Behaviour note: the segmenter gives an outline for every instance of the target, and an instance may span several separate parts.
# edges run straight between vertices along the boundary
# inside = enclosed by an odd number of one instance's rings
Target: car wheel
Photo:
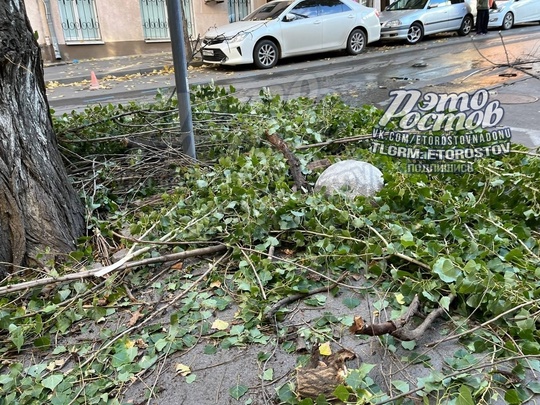
[[[423,37],[423,29],[420,23],[414,22],[409,28],[406,39],[409,44],[414,44],[420,41]]]
[[[458,35],[462,36],[466,36],[467,35],[471,32],[473,25],[473,19],[470,15],[466,15],[463,20],[460,28],[458,31]]]
[[[256,44],[254,49],[253,56],[254,62],[257,67],[262,69],[266,69],[274,67],[277,63],[279,54],[278,49],[276,45],[273,41],[269,40],[262,40]]]
[[[347,41],[347,50],[348,54],[353,55],[357,55],[363,52],[366,46],[367,39],[365,33],[360,29],[354,29],[350,34]]]
[[[510,12],[508,12],[504,17],[502,25],[502,29],[507,30],[512,28],[514,24],[514,17],[512,13]]]

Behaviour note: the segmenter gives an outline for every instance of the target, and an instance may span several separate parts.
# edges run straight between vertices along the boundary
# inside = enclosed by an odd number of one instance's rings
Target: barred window
[[[251,12],[251,0],[228,0],[229,22],[233,22],[241,20]]]
[[[58,0],[63,32],[66,42],[73,41],[92,41],[101,40],[101,35],[94,0]]]
[[[144,35],[144,40],[169,40],[170,36],[166,0],[140,0],[141,13]],[[194,31],[191,7],[191,0],[182,0],[182,9],[185,17],[188,35],[193,36]]]

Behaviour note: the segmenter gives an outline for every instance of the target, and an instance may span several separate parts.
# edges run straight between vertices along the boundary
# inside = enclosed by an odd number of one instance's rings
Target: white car
[[[514,24],[533,22],[540,22],[540,0],[497,0],[495,1],[497,8],[490,10],[490,15],[488,27],[493,28],[501,28],[505,30],[512,28]]]
[[[381,40],[403,39],[410,44],[415,44],[420,41],[426,35],[434,34],[440,32],[455,31],[460,35],[467,35],[471,32],[474,22],[471,6],[463,0],[397,0],[388,6],[380,15],[381,25]]]
[[[369,43],[379,40],[380,34],[380,24],[377,10],[359,4],[351,0],[274,0],[262,6],[247,16],[241,21],[218,27],[211,27],[205,35],[201,51],[203,62],[227,65],[249,64],[254,63],[257,67],[265,69],[275,66],[279,59],[299,55],[338,50],[345,50],[352,55],[360,54]]]

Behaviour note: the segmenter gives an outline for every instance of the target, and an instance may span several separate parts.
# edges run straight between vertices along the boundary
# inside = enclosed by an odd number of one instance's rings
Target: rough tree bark
[[[1,0],[0,5],[0,277],[18,266],[29,264],[48,247],[52,253],[69,251],[74,248],[76,238],[84,233],[84,209],[80,200],[70,184],[58,150],[46,96],[41,53],[26,14],[23,0]]]

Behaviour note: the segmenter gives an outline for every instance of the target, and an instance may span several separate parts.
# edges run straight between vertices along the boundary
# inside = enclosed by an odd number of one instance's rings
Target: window
[[[321,0],[319,4],[320,4],[321,8],[321,15],[326,15],[339,13],[348,11],[352,10],[349,7],[338,0]]]
[[[169,26],[166,0],[140,0],[141,15],[144,35],[144,39],[148,41],[170,40]],[[194,30],[191,6],[191,0],[182,0],[182,10],[186,22],[188,35],[192,37],[194,36]]]
[[[141,0],[140,2],[144,39],[147,40],[169,40],[170,38],[168,19],[165,0]]]
[[[251,9],[251,4],[250,0],[228,0],[229,22],[233,22],[241,20],[249,14]]]
[[[95,0],[58,0],[63,32],[66,42],[73,41],[101,41],[101,36],[95,6]]]
[[[312,0],[305,0],[294,7],[291,11],[291,13],[297,16],[305,18],[314,17],[318,15],[319,8],[318,1]]]
[[[445,6],[450,5],[450,1],[446,0],[431,0],[429,6],[430,7],[441,7]]]

